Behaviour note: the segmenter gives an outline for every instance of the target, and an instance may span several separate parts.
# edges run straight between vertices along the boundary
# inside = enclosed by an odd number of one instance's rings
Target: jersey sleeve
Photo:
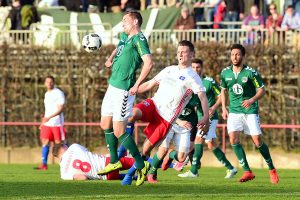
[[[226,89],[227,87],[227,85],[225,79],[223,71],[221,74],[221,85],[220,83],[221,88],[222,88]]]
[[[151,54],[149,46],[147,40],[143,34],[139,34],[138,37],[136,37],[134,41],[134,45],[135,45],[140,56],[141,58],[144,55]]]
[[[60,90],[58,90],[57,95],[56,103],[59,105],[64,105],[65,103],[65,97],[64,93]]]
[[[192,90],[195,93],[193,94],[198,94],[200,92],[205,92],[206,90],[202,82],[201,78],[197,75],[198,76],[193,76],[191,80],[191,84],[190,86]]]
[[[221,90],[220,87],[214,79],[212,79],[211,86],[213,91],[215,95],[215,96],[219,96],[221,94]]]
[[[160,83],[163,79],[165,79],[167,72],[168,74],[169,68],[170,67],[166,67],[166,68],[162,70],[153,78],[156,82]]]
[[[252,70],[251,73],[252,71],[250,78],[253,84],[257,89],[260,88],[264,87],[264,85],[262,79],[260,75],[256,70]]]

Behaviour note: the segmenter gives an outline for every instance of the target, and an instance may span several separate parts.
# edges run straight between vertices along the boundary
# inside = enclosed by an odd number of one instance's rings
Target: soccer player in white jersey
[[[157,86],[159,88],[152,98],[147,99],[133,107],[133,116],[129,119],[129,123],[138,120],[144,121],[149,123],[145,129],[144,132],[147,138],[143,146],[142,154],[144,159],[148,156],[155,145],[156,145],[165,138],[172,125],[191,98],[192,94],[193,93],[197,94],[202,103],[202,106],[204,114],[203,118],[198,123],[198,128],[208,127],[209,125],[208,102],[206,97],[205,90],[200,77],[194,72],[191,66],[193,57],[195,52],[194,50],[194,46],[190,41],[184,40],[179,42],[177,52],[178,65],[175,65],[167,67],[160,72],[152,79],[144,83],[138,88],[138,92],[141,93],[148,91]],[[123,184],[131,184],[130,177],[128,176],[123,179]],[[162,158],[155,157],[152,161],[152,165],[156,165],[156,162],[161,162]],[[130,180],[127,183],[126,180]]]
[[[66,132],[64,128],[64,119],[63,110],[65,102],[65,96],[63,92],[59,89],[55,87],[55,81],[53,76],[47,76],[44,83],[47,90],[45,94],[44,102],[45,110],[44,116],[42,119],[42,123],[40,127],[40,137],[42,145],[42,164],[34,169],[41,170],[48,170],[47,160],[49,152],[50,145],[49,147],[50,142],[54,142],[56,144],[60,143],[66,139]]]
[[[60,144],[56,144],[53,149],[53,155],[59,158],[60,162],[60,171],[61,179],[66,180],[118,180],[122,179],[125,175],[119,174],[119,169],[104,175],[99,175],[96,173],[100,170],[104,169],[106,165],[111,161],[109,156],[91,153],[88,149],[78,144],[72,144],[69,148],[65,145]],[[120,170],[126,170],[130,168],[134,162],[134,158],[124,157],[119,160],[122,164],[122,168]]]

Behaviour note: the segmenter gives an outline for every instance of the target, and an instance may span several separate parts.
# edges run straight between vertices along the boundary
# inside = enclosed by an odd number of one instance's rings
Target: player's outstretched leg
[[[103,175],[115,170],[121,169],[122,167],[122,165],[120,161],[119,160],[117,153],[118,140],[116,136],[114,134],[113,129],[106,129],[108,130],[104,130],[106,143],[108,144],[108,146],[110,153],[110,162],[104,169],[99,171],[98,174],[99,175]]]
[[[118,157],[119,159],[125,156],[126,155],[126,151],[125,147],[121,144],[119,148],[118,149]],[[129,122],[126,127],[126,132],[130,134],[132,137],[134,130],[134,123],[130,122]]]
[[[195,178],[199,176],[198,171],[201,165],[200,162],[201,158],[203,154],[203,145],[201,144],[195,144],[194,147],[194,152],[192,162],[192,166],[190,170],[182,174],[178,174],[179,177],[186,178]]]
[[[258,148],[261,154],[265,160],[269,168],[270,182],[274,184],[277,184],[279,181],[279,177],[275,168],[273,164],[273,163],[269,150],[268,146],[264,143],[259,147]]]
[[[237,169],[233,167],[226,157],[223,151],[218,147],[217,147],[212,151],[216,158],[227,168],[227,172],[225,177],[223,177],[228,179],[231,178],[235,175],[237,174]]]
[[[243,168],[244,169],[244,173],[242,177],[240,178],[239,182],[246,182],[254,179],[255,177],[254,173],[252,173],[248,164],[244,150],[241,144],[239,143],[235,144],[232,144],[232,147],[238,159],[240,164]]]

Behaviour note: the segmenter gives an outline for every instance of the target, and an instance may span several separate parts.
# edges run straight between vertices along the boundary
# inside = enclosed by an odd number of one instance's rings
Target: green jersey
[[[196,126],[198,122],[198,119],[197,114],[195,108],[196,107],[198,108],[200,104],[200,99],[199,101],[198,95],[194,94],[193,95],[192,97],[186,106],[183,110],[182,113],[178,118],[182,120],[190,122],[193,125],[191,126]]]
[[[213,78],[204,76],[203,75],[202,82],[206,90],[206,94],[208,101],[208,105],[209,107],[213,106],[216,102],[216,97],[218,97],[220,95],[221,91],[219,86]],[[203,116],[203,111],[201,106],[200,105],[197,109],[198,118],[201,119]],[[213,116],[212,115],[211,120],[218,119],[218,114],[216,111]]]
[[[146,54],[150,54],[150,50],[146,38],[140,31],[139,33],[129,38],[126,33],[121,33],[119,42],[113,62],[112,69],[112,74],[109,80],[109,84],[117,88],[122,89],[127,91],[135,84],[136,80],[136,70],[141,67],[143,61],[141,57]]]
[[[256,89],[264,87],[263,82],[258,72],[244,64],[242,70],[238,73],[234,73],[232,69],[232,65],[222,70],[221,75],[221,87],[228,90],[230,103],[229,106],[229,113],[235,113],[254,114],[258,114],[258,101],[256,101],[247,109],[242,106],[242,102],[251,98],[256,95]]]

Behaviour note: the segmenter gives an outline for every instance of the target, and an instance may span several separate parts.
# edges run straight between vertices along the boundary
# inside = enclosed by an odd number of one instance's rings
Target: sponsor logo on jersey
[[[141,102],[146,106],[149,106],[150,105],[149,102],[145,101]]]
[[[185,77],[184,76],[180,76],[179,79],[181,80],[185,80]]]
[[[120,56],[124,47],[124,45],[120,45],[117,49],[117,51],[116,56]]]
[[[248,80],[248,78],[246,77],[242,77],[241,81],[244,83],[246,83]]]
[[[237,83],[233,85],[232,88],[233,92],[238,95],[242,94],[243,92],[243,87],[239,84]]]
[[[185,108],[184,110],[183,108],[182,114],[183,116],[187,116],[191,114],[191,112],[192,112],[190,108]]]

